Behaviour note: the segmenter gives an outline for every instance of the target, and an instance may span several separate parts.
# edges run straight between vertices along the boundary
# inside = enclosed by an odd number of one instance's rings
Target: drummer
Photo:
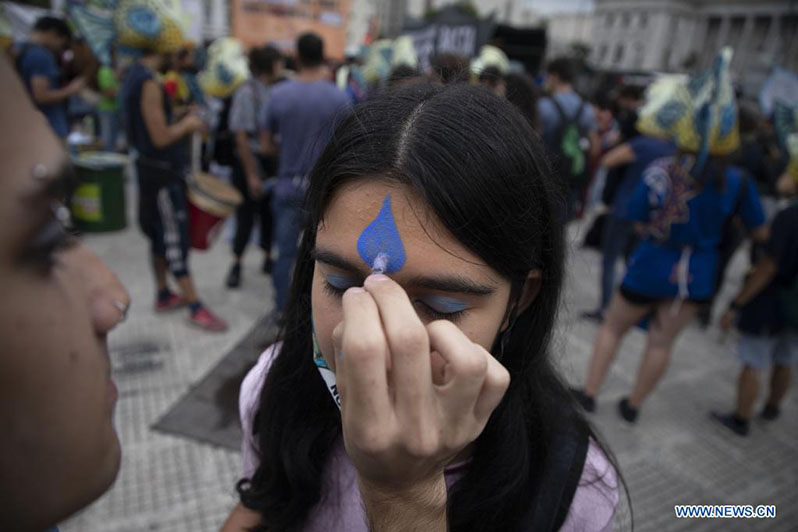
[[[167,54],[174,52],[182,42],[176,22],[167,19],[166,10],[148,6],[138,9],[147,9],[162,20],[162,33],[155,36],[138,34],[134,28],[117,28],[121,45],[138,49],[142,55],[129,69],[122,91],[124,102],[128,140],[137,153],[136,169],[139,181],[139,222],[143,231],[151,241],[151,255],[157,290],[155,306],[156,313],[188,306],[190,323],[207,331],[223,331],[227,329],[227,323],[212,313],[198,298],[188,267],[189,236],[185,176],[189,165],[184,143],[188,135],[204,130],[204,122],[192,111],[179,121],[174,121],[171,105],[162,86],[158,83],[157,76],[167,64]],[[171,273],[180,288],[180,295],[172,292],[167,285],[167,273]]]

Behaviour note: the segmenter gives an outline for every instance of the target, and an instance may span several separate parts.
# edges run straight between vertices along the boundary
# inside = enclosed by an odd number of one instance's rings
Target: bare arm
[[[46,105],[58,103],[67,99],[81,90],[85,86],[85,82],[82,77],[78,77],[63,88],[52,88],[48,79],[43,76],[33,76],[31,79],[31,91],[33,99],[38,105]]]
[[[590,160],[593,161],[597,160],[599,157],[601,149],[601,144],[600,137],[597,131],[594,130],[589,133],[588,137],[590,144]]]
[[[764,243],[768,241],[770,237],[770,226],[767,224],[763,224],[750,231],[751,237],[755,242],[760,243]]]
[[[722,330],[728,330],[732,325],[738,309],[746,305],[765,289],[773,280],[778,270],[778,266],[772,257],[766,256],[756,264],[752,273],[747,277],[743,286],[739,293],[733,300],[732,305],[720,318],[719,325]]]
[[[220,530],[220,532],[247,532],[257,526],[260,522],[260,515],[256,512],[245,507],[239,502],[234,508]]]
[[[798,191],[798,182],[789,172],[785,172],[777,181],[776,187],[778,191],[782,196],[789,197],[795,195]]]
[[[776,262],[770,256],[766,256],[756,264],[751,275],[746,280],[741,290],[735,299],[733,300],[736,306],[744,306],[760,293],[763,289],[767,287],[774,278],[778,270]]]
[[[104,96],[111,99],[116,98],[116,97],[118,93],[118,88],[110,87],[106,88],[101,91],[103,95]]]
[[[274,138],[274,135],[269,131],[263,130],[259,137],[259,142],[261,149],[261,153],[266,156],[273,156],[277,155],[277,145]]]
[[[624,143],[611,150],[603,156],[600,162],[601,166],[608,168],[612,168],[631,163],[635,161],[636,157],[634,152],[628,143]]]
[[[257,162],[250,146],[247,133],[243,131],[239,131],[235,133],[235,139],[239,157],[251,192],[256,192],[260,185],[260,178],[257,166]]]
[[[204,123],[195,116],[190,114],[178,122],[171,125],[167,124],[165,114],[163,110],[163,94],[155,81],[149,80],[144,83],[141,99],[141,106],[142,114],[146,127],[154,146],[159,149],[167,147],[175,143],[188,134],[202,129]]]

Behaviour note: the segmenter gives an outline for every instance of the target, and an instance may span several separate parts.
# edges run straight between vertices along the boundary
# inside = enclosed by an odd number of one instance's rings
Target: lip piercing
[[[127,312],[130,306],[119,300],[114,300],[112,303],[114,306],[120,313],[120,317],[119,321],[120,323],[125,321],[127,316]]]

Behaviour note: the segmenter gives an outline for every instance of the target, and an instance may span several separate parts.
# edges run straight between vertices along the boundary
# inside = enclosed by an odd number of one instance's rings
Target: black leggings
[[[236,231],[233,246],[233,252],[236,257],[242,256],[250,239],[256,216],[260,219],[260,247],[268,254],[271,249],[273,223],[270,202],[270,195],[264,194],[257,200],[253,200],[250,194],[245,174],[240,161],[236,158],[233,167],[232,181],[234,185],[241,193],[244,199],[236,211]],[[262,160],[257,162],[263,166]]]

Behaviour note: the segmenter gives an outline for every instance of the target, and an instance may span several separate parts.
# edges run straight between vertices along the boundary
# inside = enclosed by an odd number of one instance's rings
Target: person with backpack
[[[233,183],[245,199],[236,211],[236,231],[233,244],[234,260],[226,279],[226,287],[237,288],[241,282],[241,261],[251,235],[256,217],[260,222],[260,246],[264,252],[263,273],[271,273],[272,265],[271,251],[272,243],[272,233],[271,194],[264,191],[264,180],[276,173],[274,158],[260,155],[258,118],[264,111],[269,98],[270,87],[275,83],[282,70],[282,56],[274,46],[266,46],[251,49],[249,56],[249,65],[252,77],[238,88],[233,97],[226,127],[232,136],[231,142],[235,147],[232,151]]]
[[[780,415],[780,405],[789,388],[793,366],[798,362],[798,200],[798,172],[794,176],[786,173],[779,188],[790,192],[793,202],[777,214],[771,226],[770,236],[763,255],[753,268],[740,291],[732,301],[719,323],[721,330],[728,330],[734,323],[741,334],[736,349],[742,366],[738,379],[736,406],[734,411],[726,414],[712,412],[711,417],[739,436],[747,436],[759,389],[760,374],[772,363],[769,395],[759,417],[765,420],[774,420]]]
[[[589,178],[589,162],[591,158],[597,158],[600,145],[594,112],[592,106],[575,92],[572,85],[575,75],[573,61],[567,58],[557,58],[547,65],[546,90],[551,95],[538,101],[538,114],[541,122],[544,145],[555,172],[559,176],[561,184],[567,192],[567,204],[565,209],[566,221],[575,218],[580,212]]]
[[[675,81],[641,110],[639,123],[640,133],[674,139],[680,153],[655,161],[646,169],[628,204],[628,217],[636,223],[645,236],[632,255],[621,287],[614,295],[596,339],[588,373],[583,388],[573,392],[587,412],[596,410],[595,398],[627,332],[644,318],[648,318],[647,344],[633,389],[618,405],[620,416],[630,424],[636,421],[641,406],[665,374],[676,339],[714,292],[719,256],[718,248],[726,221],[733,215],[738,198],[742,198],[739,214],[756,239],[766,232],[764,214],[753,182],[744,178],[739,170],[728,165],[726,158],[740,146],[734,94],[729,77],[730,49],[724,49],[711,71],[688,81]]]
[[[21,45],[18,50],[16,60],[17,69],[35,105],[45,116],[56,135],[61,138],[66,138],[69,133],[66,105],[69,98],[79,93],[86,85],[85,77],[79,76],[62,87],[62,73],[60,65],[60,57],[67,49],[72,39],[72,33],[66,22],[60,18],[49,16],[42,16],[35,22],[29,41]]]

